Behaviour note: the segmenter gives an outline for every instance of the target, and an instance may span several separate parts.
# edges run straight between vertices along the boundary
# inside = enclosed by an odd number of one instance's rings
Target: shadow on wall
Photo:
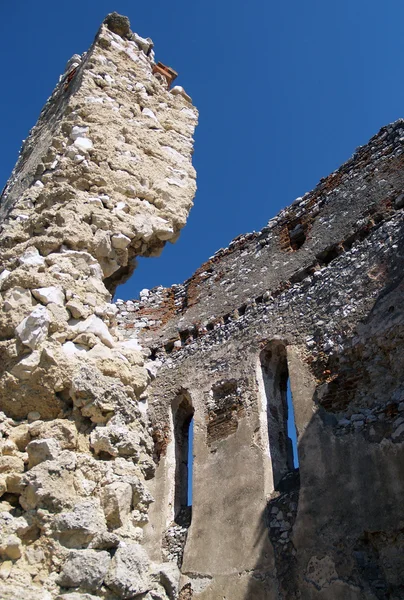
[[[275,491],[271,494],[257,527],[258,537],[265,529],[273,548],[276,573],[260,573],[258,561],[244,600],[255,600],[257,579],[264,583],[264,597],[285,600],[305,599],[310,600],[402,600],[404,595],[404,505],[402,501],[404,490],[404,379],[404,354],[401,350],[404,340],[404,311],[402,307],[404,284],[396,265],[392,264],[384,278],[391,283],[380,293],[368,315],[357,325],[357,336],[343,344],[344,349],[324,363],[324,356],[310,365],[320,383],[314,397],[318,408],[299,440],[299,470],[289,470],[277,460],[274,465]],[[264,363],[270,376],[265,385],[282,375],[282,365],[277,372],[271,358]],[[321,381],[320,372],[331,374],[327,381]]]

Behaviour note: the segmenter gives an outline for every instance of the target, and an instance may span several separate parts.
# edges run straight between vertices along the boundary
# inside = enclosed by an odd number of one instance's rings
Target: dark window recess
[[[327,265],[336,258],[342,253],[344,249],[339,243],[335,245],[331,246],[322,252],[317,255],[317,258],[321,266],[322,265]]]
[[[244,316],[244,315],[246,311],[247,305],[245,304],[241,306],[238,310],[239,316]]]
[[[174,348],[174,342],[172,341],[170,341],[164,346],[166,353],[168,353],[168,354],[172,352]]]
[[[190,446],[192,443],[192,437],[190,434],[190,428],[194,412],[189,394],[184,393],[176,400],[180,402],[174,413],[175,458],[175,486],[174,513],[175,521],[178,522],[188,516],[192,494],[189,484],[192,479],[191,469],[193,465],[189,463],[190,451]]]
[[[190,336],[190,332],[187,328],[186,330],[180,331],[179,333],[182,344],[185,344],[189,338]]]
[[[296,425],[294,419],[293,402],[290,390],[286,350],[285,346],[277,341],[268,345],[262,352],[260,358],[266,399],[269,446],[272,464],[274,483],[275,490],[284,476],[298,468],[297,441]]]

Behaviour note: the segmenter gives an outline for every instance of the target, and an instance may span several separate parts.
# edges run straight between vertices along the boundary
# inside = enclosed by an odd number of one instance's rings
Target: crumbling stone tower
[[[1,598],[53,599],[64,589],[78,588],[110,598],[128,598],[154,590],[150,598],[166,598],[159,569],[150,569],[146,553],[140,545],[151,497],[145,481],[154,476],[153,446],[147,414],[148,354],[136,342],[123,340],[115,328],[117,307],[109,302],[115,286],[131,274],[135,257],[157,255],[167,241],[174,241],[186,221],[195,191],[195,172],[190,162],[197,114],[182,87],[169,88],[176,72],[154,61],[153,43],[131,32],[128,19],[115,14],[107,16],[87,54],[72,58],[22,150],[21,155],[1,198],[1,227],[0,386],[2,451],[0,473],[0,491],[2,498],[0,557],[2,561]]]
[[[196,186],[190,158],[197,114],[183,88],[169,89],[176,72],[155,61],[151,42],[131,33],[127,19],[109,14],[87,55],[73,58],[26,144],[1,200],[1,285],[0,398],[2,407],[0,474],[1,507],[0,596],[6,598],[89,600],[96,599],[197,600],[401,600],[404,596],[404,471],[403,294],[404,120],[385,127],[338,170],[272,220],[260,232],[241,236],[218,252],[182,285],[145,291],[137,301],[110,303],[112,289],[131,274],[134,256],[157,254],[167,240],[174,241],[188,214]],[[192,510],[187,504],[187,451],[191,419],[194,424],[194,484]],[[287,388],[291,391],[298,441],[298,463],[293,461]]]

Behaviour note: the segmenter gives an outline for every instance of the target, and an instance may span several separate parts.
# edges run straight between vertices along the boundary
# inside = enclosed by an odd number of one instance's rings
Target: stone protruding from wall
[[[131,32],[128,19],[114,13],[106,18],[87,54],[73,56],[25,144],[0,201],[0,404],[2,411],[0,419],[0,596],[7,599],[24,597],[41,600],[64,597],[69,590],[77,592],[68,598],[165,598],[166,577],[163,567],[152,565],[141,545],[149,505],[153,501],[146,484],[154,475],[153,448],[147,417],[147,386],[151,378],[145,364],[148,353],[138,343],[120,338],[115,327],[116,306],[111,303],[111,292],[132,273],[136,256],[157,256],[167,241],[174,242],[186,221],[195,193],[195,173],[191,161],[197,112],[182,88],[169,89],[169,82],[160,72],[154,73],[153,42]]]

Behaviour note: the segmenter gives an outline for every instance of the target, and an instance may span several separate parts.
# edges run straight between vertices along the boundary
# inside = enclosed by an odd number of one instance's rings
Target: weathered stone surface
[[[121,598],[125,600],[138,596],[147,592],[151,587],[151,582],[148,575],[149,563],[147,555],[144,549],[138,544],[120,545],[112,559],[108,574],[105,580],[106,585]]]
[[[44,461],[49,460],[57,459],[61,451],[61,447],[58,441],[52,438],[47,439],[34,440],[27,445],[26,450],[29,456],[29,460],[28,467],[31,468]]]
[[[32,290],[33,296],[40,302],[45,305],[52,303],[63,306],[65,300],[65,296],[63,291],[59,288],[55,286],[49,286],[51,287],[40,288]]]
[[[25,318],[16,329],[16,334],[23,344],[34,350],[39,345],[46,339],[50,321],[50,315],[46,308],[39,306],[32,311],[30,315]]]
[[[216,253],[184,285],[142,291],[138,300],[110,304],[115,288],[132,274],[136,256],[158,256],[166,241],[175,241],[188,216],[196,186],[191,159],[197,114],[187,93],[179,85],[169,92],[163,66],[154,64],[153,41],[131,32],[128,19],[114,13],[107,17],[88,53],[73,56],[25,145],[0,201],[0,404],[5,413],[0,413],[0,597],[85,600],[116,598],[230,600],[280,598],[310,600],[401,598],[403,586],[402,446],[404,442],[403,338],[403,120],[387,126],[337,171],[269,222],[261,231],[239,237]],[[299,469],[295,467],[288,429],[287,382],[289,378],[299,442]],[[194,419],[194,489],[192,510],[187,505],[189,426]]]
[[[87,500],[77,503],[71,512],[64,512],[59,514],[54,518],[52,526],[61,544],[69,548],[77,548],[86,547],[98,533],[106,529],[104,515],[100,507],[99,502],[92,500]]]
[[[108,526],[111,529],[116,529],[125,525],[129,517],[131,511],[133,494],[132,488],[129,483],[121,482],[115,482],[105,486],[102,491],[101,500],[102,505]]]
[[[96,590],[100,588],[107,573],[111,558],[107,551],[84,550],[71,552],[63,566],[61,574],[59,578],[59,582],[62,587],[75,588],[79,587],[89,590]]]

